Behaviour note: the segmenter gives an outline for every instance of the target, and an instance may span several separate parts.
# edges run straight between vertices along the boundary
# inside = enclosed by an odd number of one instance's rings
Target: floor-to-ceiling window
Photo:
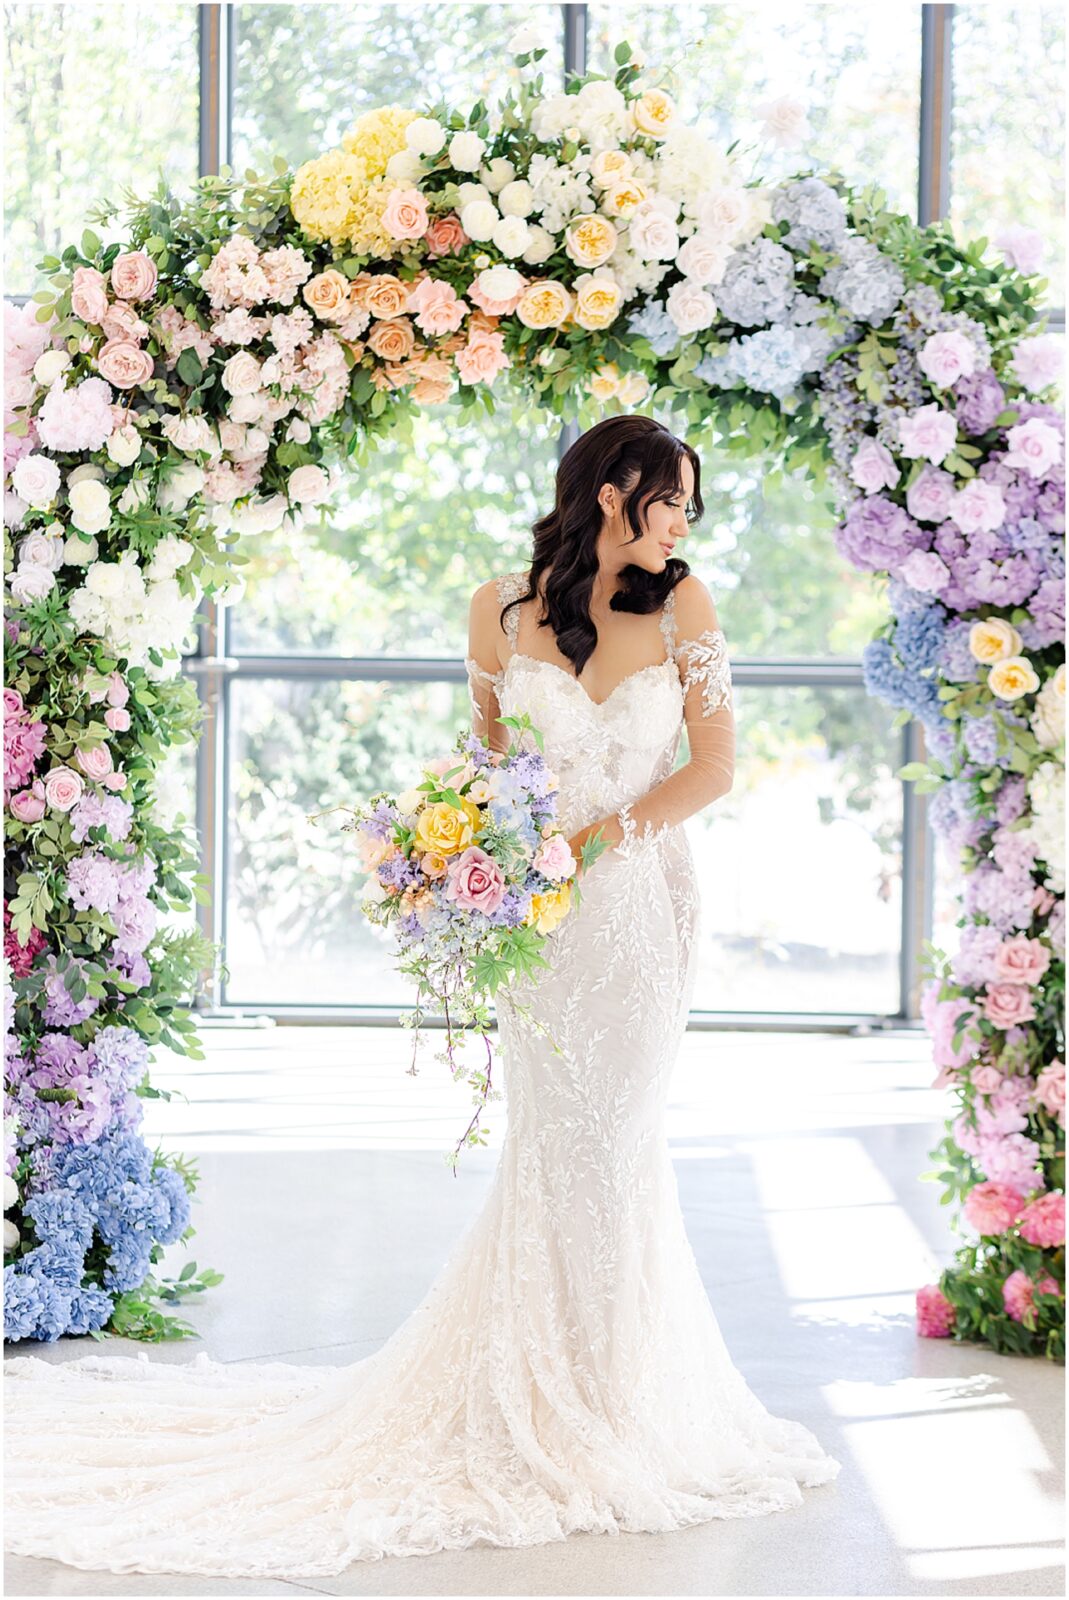
[[[164,177],[178,186],[223,164],[264,169],[277,154],[295,164],[335,142],[357,114],[378,104],[468,103],[503,91],[513,72],[504,44],[521,21],[540,20],[549,48],[542,70],[552,91],[570,68],[611,72],[611,47],[624,36],[651,67],[668,69],[684,116],[721,139],[746,138],[761,100],[789,89],[812,105],[805,160],[882,182],[892,203],[925,221],[945,214],[973,235],[1016,220],[1040,227],[1049,239],[1053,296],[1060,287],[1062,23],[1056,6],[645,5],[451,5],[446,13],[432,5],[134,5],[12,6],[9,13],[8,152],[7,292],[28,293],[37,256],[79,233],[88,204]],[[306,815],[404,782],[424,754],[446,748],[466,711],[462,664],[468,596],[482,578],[524,564],[530,522],[550,501],[555,462],[571,438],[498,393],[493,414],[430,409],[409,436],[394,433],[351,472],[342,503],[321,526],[246,540],[243,592],[227,606],[210,605],[184,662],[205,702],[205,737],[177,761],[175,778],[199,827],[208,900],[198,914],[225,951],[211,996],[214,1008],[360,1020],[392,1014],[408,1002],[382,936],[366,926],[357,906],[361,879],[335,817],[311,827]],[[917,956],[925,936],[952,945],[954,871],[927,827],[924,801],[893,775],[924,749],[919,727],[892,731],[892,712],[864,691],[859,654],[882,610],[873,586],[836,554],[831,505],[809,485],[703,448],[704,520],[688,541],[687,558],[714,591],[731,648],[740,729],[738,775],[731,795],[688,825],[701,875],[705,923],[693,1021],[875,1019],[916,1015]],[[761,171],[790,171],[799,153],[767,151]],[[1014,92],[999,94],[998,76],[1012,56]]]

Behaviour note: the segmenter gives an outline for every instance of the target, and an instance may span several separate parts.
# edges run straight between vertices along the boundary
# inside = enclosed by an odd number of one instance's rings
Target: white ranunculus
[[[203,488],[206,476],[202,468],[192,461],[183,461],[177,467],[160,485],[157,493],[157,506],[161,511],[178,512],[184,509],[190,498]]]
[[[498,207],[502,215],[527,218],[534,209],[535,201],[534,191],[526,179],[517,179],[507,183],[499,192],[497,198]]]
[[[71,485],[87,480],[94,480],[103,482],[105,478],[105,472],[102,466],[94,462],[82,462],[68,473],[67,480],[68,489]]]
[[[446,131],[435,118],[419,116],[407,125],[404,135],[408,148],[419,156],[436,155],[443,147],[446,137]]]
[[[499,156],[484,164],[478,169],[480,179],[490,194],[497,195],[509,185],[515,177],[516,170],[514,165],[508,158]]]
[[[330,492],[330,482],[326,471],[320,466],[313,464],[307,464],[295,469],[289,475],[287,487],[290,500],[300,504],[318,504],[327,499]]]
[[[97,560],[99,553],[99,545],[95,536],[85,541],[76,532],[66,538],[63,549],[64,564],[81,567],[85,567]]]
[[[528,225],[520,216],[509,216],[501,219],[494,228],[492,235],[492,241],[497,249],[506,257],[513,258],[522,255],[528,243],[530,231]]]
[[[56,584],[55,574],[48,568],[34,563],[19,566],[10,578],[10,591],[13,599],[20,604],[31,604],[47,595]]]
[[[96,479],[86,477],[72,484],[68,480],[68,499],[71,509],[71,521],[80,530],[94,535],[102,532],[110,526],[112,512],[110,495],[107,485]]]
[[[61,477],[58,465],[53,458],[38,452],[33,452],[20,458],[13,470],[11,478],[13,488],[28,505],[36,509],[45,510],[52,504],[59,492]]]
[[[476,200],[463,207],[460,213],[461,225],[470,238],[478,241],[491,240],[495,229],[501,219],[494,204],[488,200]]]
[[[478,169],[485,149],[485,142],[474,130],[464,130],[455,134],[449,141],[448,150],[449,161],[456,171],[474,171]]]
[[[141,438],[136,425],[127,422],[123,427],[115,429],[106,442],[106,452],[110,460],[117,466],[124,467],[133,463],[139,456],[141,449]]]
[[[50,387],[67,369],[71,364],[71,356],[63,349],[50,349],[43,352],[38,358],[33,367],[33,376],[42,387]]]

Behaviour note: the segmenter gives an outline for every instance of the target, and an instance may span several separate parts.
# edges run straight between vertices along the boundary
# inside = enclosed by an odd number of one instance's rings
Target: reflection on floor
[[[354,1565],[336,1578],[270,1582],[81,1572],[50,1561],[8,1559],[6,1595],[800,1595],[1060,1595],[1062,1369],[915,1337],[912,1300],[917,1285],[933,1280],[954,1247],[935,1184],[918,1182],[947,1111],[923,1038],[912,1032],[864,1037],[709,1032],[688,1034],[672,1084],[667,1128],[690,1237],[733,1358],[769,1410],[805,1421],[844,1464],[839,1478],[787,1514],[707,1524],[665,1535],[578,1535],[558,1544],[517,1551],[489,1548]],[[188,1315],[202,1338],[150,1349],[151,1359],[185,1361],[202,1347],[218,1359],[349,1363],[376,1349],[417,1302],[486,1192],[504,1133],[504,1106],[490,1109],[491,1148],[464,1152],[455,1179],[444,1157],[470,1118],[470,1103],[435,1056],[443,1035],[427,1031],[417,1077],[407,1075],[412,1037],[396,1030],[334,1027],[205,1028],[203,1064],[159,1053],[152,1080],[189,1098],[147,1103],[145,1137],[196,1156],[201,1174],[191,1244],[168,1249],[160,1270],[174,1275],[189,1258],[227,1275]],[[86,1339],[23,1347],[58,1361],[84,1352]]]

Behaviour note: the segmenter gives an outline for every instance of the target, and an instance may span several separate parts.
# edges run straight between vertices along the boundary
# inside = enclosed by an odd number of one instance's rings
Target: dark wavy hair
[[[645,533],[644,517],[649,504],[682,494],[681,463],[686,456],[693,466],[694,487],[687,513],[688,522],[697,522],[705,510],[700,491],[700,461],[695,451],[655,419],[635,413],[607,417],[586,431],[566,452],[557,468],[555,507],[532,524],[533,552],[528,578],[528,592],[507,603],[501,610],[502,626],[509,607],[537,597],[540,577],[548,569],[545,587],[546,615],[538,625],[552,628],[560,653],[571,661],[578,677],[595,648],[598,634],[588,610],[598,568],[597,539],[605,516],[596,496],[607,481],[621,491],[623,516],[637,541]],[[672,590],[691,570],[683,558],[671,557],[662,572],[652,573],[632,563],[620,569],[621,588],[610,599],[610,609],[643,614],[659,610]]]

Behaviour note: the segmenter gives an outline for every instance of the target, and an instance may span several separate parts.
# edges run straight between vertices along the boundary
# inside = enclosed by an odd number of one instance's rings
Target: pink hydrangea
[[[1035,1320],[1034,1288],[1042,1293],[1059,1293],[1058,1284],[1048,1273],[1043,1273],[1035,1284],[1022,1269],[1017,1269],[1007,1277],[1003,1284],[1003,1299],[1007,1313],[1011,1319],[1034,1330]]]
[[[1010,1185],[992,1182],[982,1182],[972,1187],[965,1201],[964,1214],[966,1221],[982,1236],[992,1236],[1004,1233],[1014,1225],[1024,1203],[1024,1192]]]
[[[70,453],[79,453],[101,449],[113,430],[112,393],[108,384],[101,376],[91,376],[70,388],[65,388],[58,382],[51,386],[35,419],[40,440],[50,449]]]
[[[1020,1235],[1029,1243],[1042,1248],[1057,1248],[1065,1244],[1065,1197],[1062,1191],[1051,1191],[1035,1199],[1024,1209],[1019,1220]]]
[[[944,1295],[938,1285],[926,1285],[917,1290],[916,1297],[916,1315],[918,1336],[934,1338],[948,1337],[955,1326],[956,1315],[954,1306]]]

